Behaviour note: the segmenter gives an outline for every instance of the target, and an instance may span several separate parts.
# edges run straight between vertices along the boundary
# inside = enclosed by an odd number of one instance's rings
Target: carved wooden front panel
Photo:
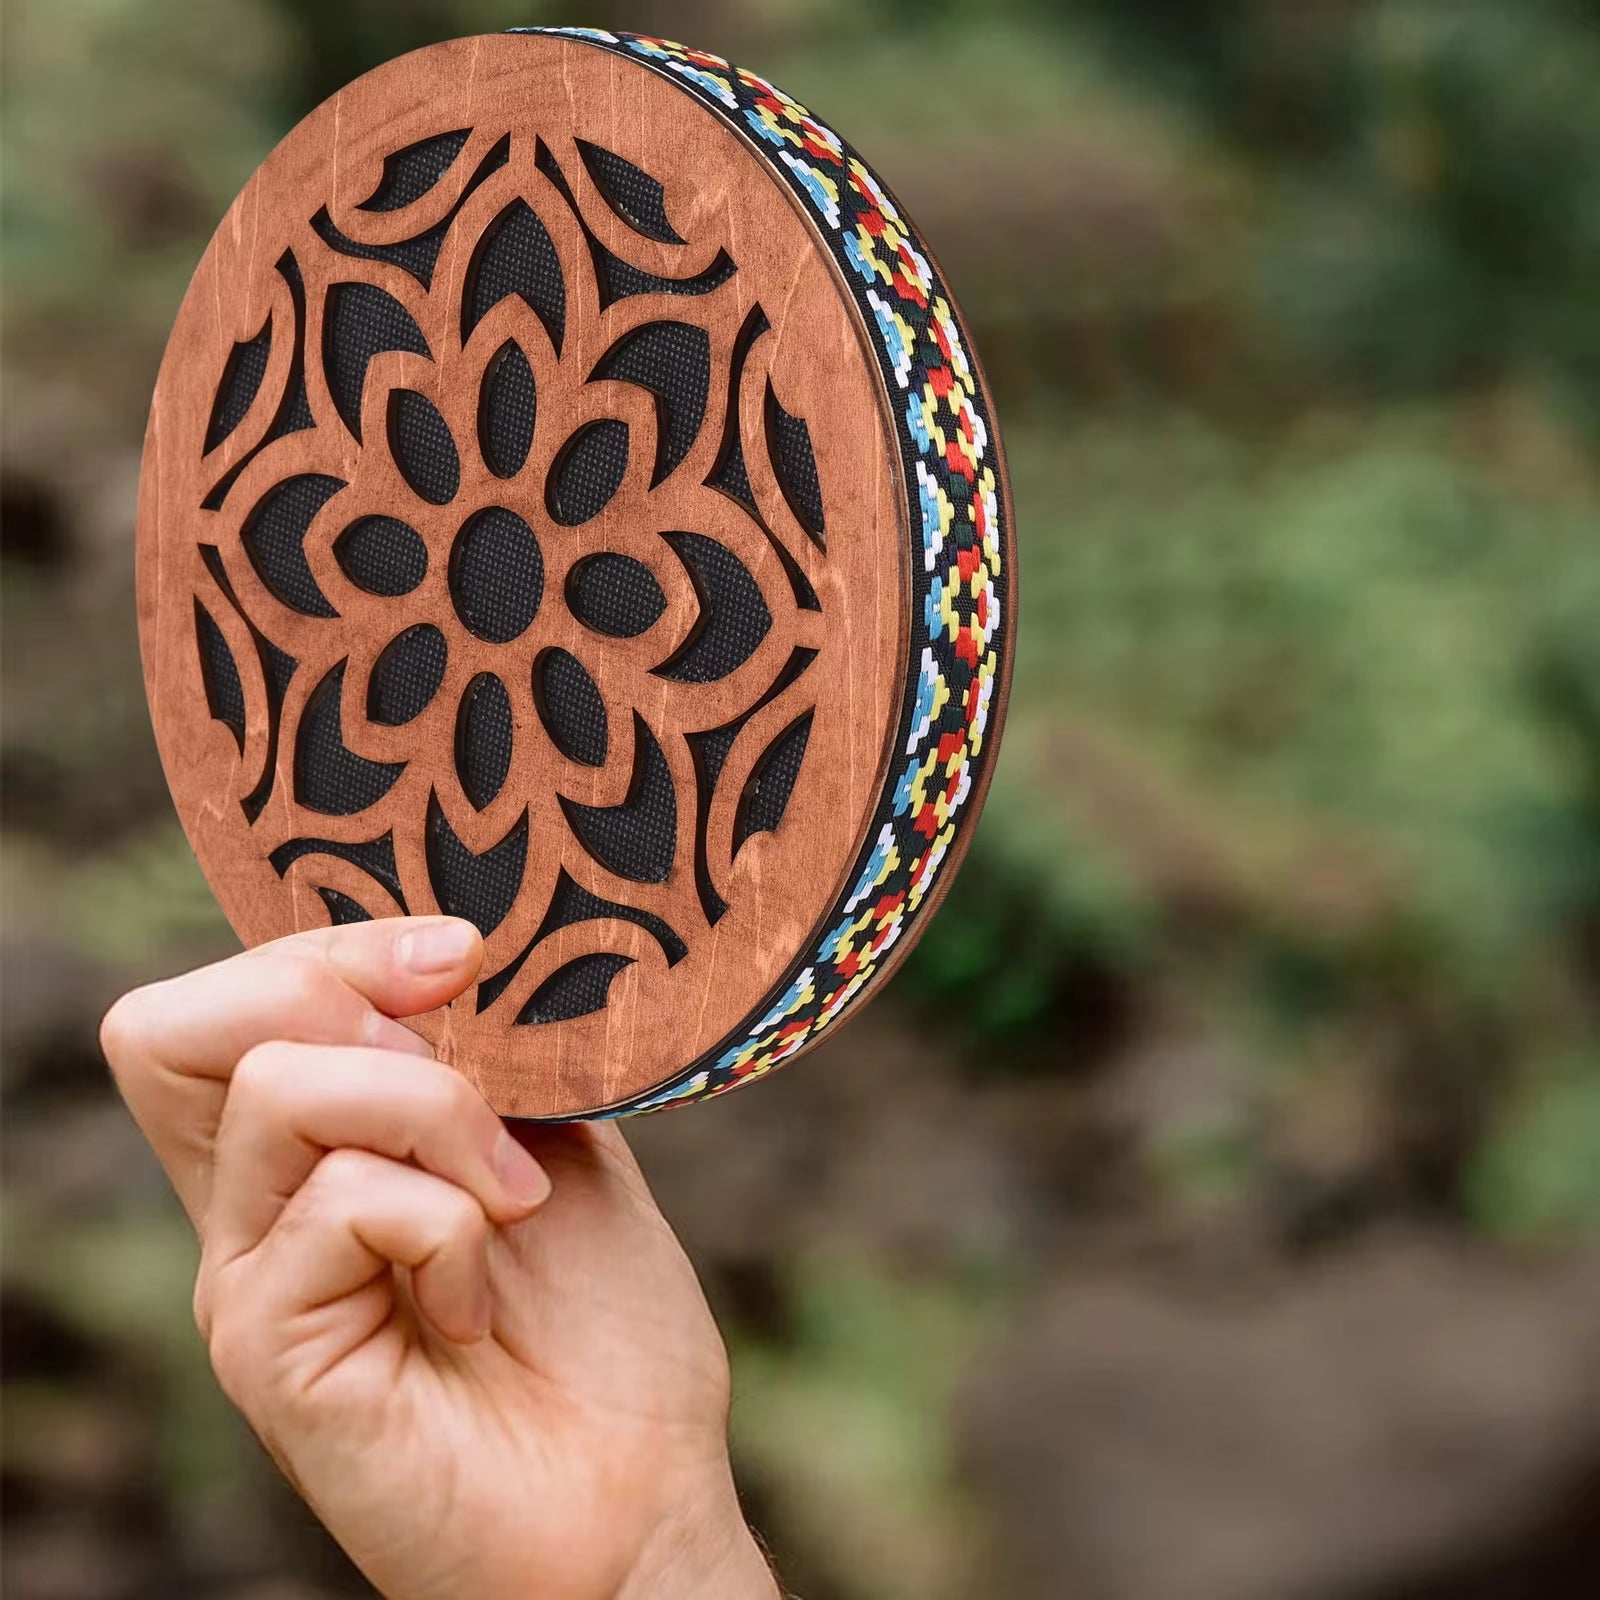
[[[211,244],[179,313],[152,410],[141,505],[140,604],[153,716],[184,825],[227,912],[248,943],[322,923],[439,910],[472,919],[486,938],[481,980],[452,1006],[414,1023],[508,1115],[590,1112],[640,1095],[701,1059],[760,1012],[847,887],[887,784],[913,656],[910,504],[893,413],[859,311],[799,205],[742,137],[656,70],[577,41],[506,36],[442,45],[369,73],[294,129],[240,195]]]

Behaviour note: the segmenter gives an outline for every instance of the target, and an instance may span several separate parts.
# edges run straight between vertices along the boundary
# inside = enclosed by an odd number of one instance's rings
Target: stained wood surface
[[[890,771],[890,743],[904,690],[910,634],[906,487],[886,398],[860,320],[812,226],[743,140],[649,68],[568,41],[486,38],[443,44],[378,68],[314,112],[280,144],[230,208],[191,283],[161,368],[147,439],[139,518],[139,608],[147,683],[159,746],[184,827],[231,922],[250,945],[329,920],[331,904],[392,916],[400,899],[353,860],[311,849],[279,871],[271,858],[298,839],[358,845],[389,837],[406,910],[435,911],[450,860],[483,860],[526,828],[521,888],[486,937],[484,979],[521,963],[481,1012],[479,990],[412,1024],[507,1115],[560,1115],[600,1108],[652,1087],[714,1045],[767,995],[842,890]],[[450,577],[462,529],[488,507],[513,512],[536,540],[544,582],[536,616],[512,638],[484,637],[465,623]],[[662,406],[650,387],[595,372],[636,330],[670,321],[703,330],[711,355],[704,415],[682,460],[656,482]],[[732,671],[703,683],[663,676],[716,613],[667,533],[713,539],[750,575],[772,620],[760,642]],[[559,263],[566,299],[560,345],[518,293],[501,298],[462,335],[488,235],[518,199],[540,220]],[[574,830],[573,807],[624,808],[637,799],[651,742],[669,772],[677,823],[664,880],[642,882],[608,867]],[[380,290],[403,308],[429,352],[381,348],[367,365],[356,432],[341,416],[329,381],[330,307],[353,284]],[[573,615],[567,585],[579,562],[600,552],[629,557],[649,571],[665,601],[660,617],[634,638],[607,637]],[[337,736],[352,758],[403,767],[382,797],[349,816],[309,807],[297,750],[327,753],[310,726],[340,665]],[[304,530],[304,572],[333,615],[307,614],[305,591],[250,551],[252,516],[278,485],[307,474],[341,483]],[[535,663],[555,649],[579,660],[604,701],[608,749],[599,767],[561,753],[535,700]],[[578,430],[597,420],[626,423],[629,449],[620,487],[597,514],[568,527],[551,512],[549,483]],[[537,417],[525,463],[508,478],[490,471],[479,436],[486,372],[512,343],[533,373]],[[443,677],[424,709],[398,727],[368,716],[373,666],[400,633],[434,626],[447,644]],[[458,768],[462,694],[485,673],[499,678],[510,706],[510,767],[493,797],[474,805]],[[426,575],[409,593],[376,595],[351,580],[334,546],[365,517],[401,519],[427,547]],[[395,458],[395,390],[426,397],[450,432],[460,484],[442,505],[417,493]],[[515,1020],[575,960],[604,953],[623,959],[599,1010],[561,1021]],[[777,826],[738,838],[773,743],[809,714],[803,759]],[[386,157],[461,129],[467,135],[439,181],[409,204],[382,210]],[[637,203],[630,222],[598,183],[580,140],[658,180],[672,243]],[[802,524],[804,498],[775,465],[777,416],[804,421],[826,528],[820,540]],[[708,281],[724,256],[734,270],[706,293],[639,292],[604,303],[598,274],[607,256],[662,279]],[[622,915],[581,920],[539,936],[563,881],[668,927],[677,945]],[[255,397],[213,449],[219,401],[265,327],[271,342]],[[447,223],[427,288],[401,265],[352,252],[413,240]],[[726,728],[745,715],[701,811],[706,774],[691,736]],[[240,730],[216,712],[231,707],[197,602],[237,669]],[[735,430],[748,476],[749,506],[721,487]],[[281,433],[299,362],[312,426]],[[275,650],[295,663],[280,704],[271,703]],[[764,321],[733,384],[739,334]],[[289,251],[299,271],[302,305],[279,265]],[[441,852],[430,806],[459,843]],[[815,652],[788,682],[796,652]]]

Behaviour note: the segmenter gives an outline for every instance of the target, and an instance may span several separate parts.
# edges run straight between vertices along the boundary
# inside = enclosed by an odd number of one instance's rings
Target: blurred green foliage
[[[950,1402],[963,1368],[999,1320],[1000,1304],[992,1292],[977,1296],[959,1286],[888,1276],[850,1254],[808,1256],[791,1266],[787,1288],[793,1324],[784,1343],[738,1342],[732,1350],[737,1384],[735,1442],[748,1484],[759,1494],[763,1480],[787,1483],[782,1534],[796,1544],[828,1550],[830,1567],[853,1591],[887,1600],[937,1600],[960,1593],[958,1553],[969,1535],[946,1427]]]
[[[87,954],[112,966],[134,967],[153,949],[174,951],[222,944],[226,938],[226,921],[179,826],[170,822],[137,839],[126,842],[118,852],[90,858],[69,876],[62,890],[61,909],[67,932]]]

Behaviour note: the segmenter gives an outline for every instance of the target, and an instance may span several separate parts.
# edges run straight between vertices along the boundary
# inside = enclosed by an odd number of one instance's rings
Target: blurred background
[[[368,1594],[215,1392],[190,1317],[191,1238],[96,1056],[96,1019],[120,989],[235,948],[174,821],[144,712],[132,601],[132,515],[146,402],[185,281],[233,192],[294,119],[377,61],[438,38],[540,21],[641,28],[723,53],[772,77],[868,152],[941,254],[989,366],[1014,478],[1024,600],[1007,747],[969,865],[911,962],[864,1018],[755,1092],[629,1125],[631,1137],[703,1275],[734,1350],[740,1480],[790,1586],[809,1600],[1553,1600],[1600,1592],[1600,5],[1593,0],[774,0],[542,7],[533,0],[10,0],[4,38],[4,726],[5,1591],[11,1600],[328,1600]]]

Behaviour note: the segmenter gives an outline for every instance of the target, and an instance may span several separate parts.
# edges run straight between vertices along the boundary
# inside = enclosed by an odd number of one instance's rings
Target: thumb
[[[455,917],[431,916],[381,919],[305,931],[248,951],[246,959],[271,955],[323,961],[342,982],[389,1017],[412,1016],[435,1008],[454,998],[476,977],[482,958],[482,938],[473,923]]]

